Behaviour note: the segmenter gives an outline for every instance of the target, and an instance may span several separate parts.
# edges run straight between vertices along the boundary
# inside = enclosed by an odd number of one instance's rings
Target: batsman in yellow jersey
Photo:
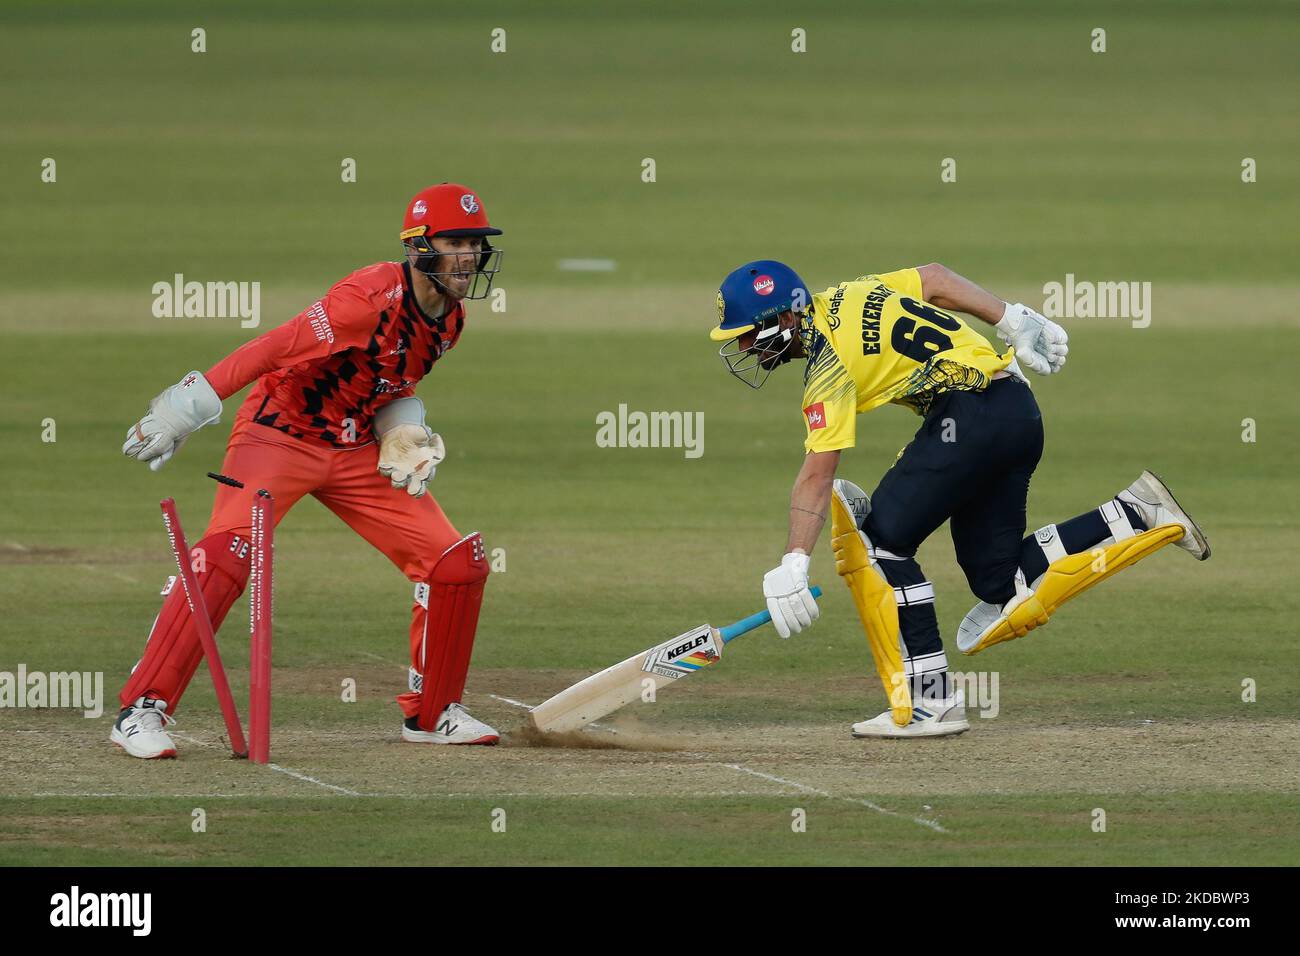
[[[774,369],[795,359],[806,359],[802,408],[806,429],[805,456],[791,494],[788,539],[782,563],[764,576],[763,592],[778,633],[785,638],[813,624],[820,612],[807,584],[811,551],[828,516],[837,571],[850,590],[890,706],[884,713],[852,725],[857,737],[917,737],[956,734],[969,729],[962,693],[948,680],[948,664],[934,609],[934,590],[915,559],[918,546],[948,520],[956,556],[978,601],[957,630],[957,648],[969,655],[1042,626],[1062,603],[1167,544],[1174,543],[1202,561],[1211,553],[1205,536],[1156,475],[1148,471],[1096,509],[1025,536],[1027,490],[1043,449],[1042,417],[1022,368],[1047,376],[1061,371],[1069,351],[1065,329],[1022,304],[1009,304],[938,263],[865,276],[813,293],[788,265],[759,259],[727,275],[718,294],[719,324],[711,333],[730,372],[757,389]],[[886,404],[904,405],[923,417],[923,424],[869,496],[857,484],[834,477],[843,451],[855,446],[857,416]],[[1001,352],[955,312],[987,322],[1007,348]]]

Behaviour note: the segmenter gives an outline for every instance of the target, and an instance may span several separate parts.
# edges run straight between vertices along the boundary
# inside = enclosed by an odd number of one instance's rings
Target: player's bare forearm
[[[1003,318],[1006,302],[969,280],[938,263],[931,263],[917,268],[922,282],[922,293],[925,300],[938,307],[964,312],[994,325]]]
[[[819,536],[828,514],[833,480],[841,452],[837,451],[813,452],[806,455],[803,465],[794,484],[791,495],[787,552],[800,551],[809,555]]]

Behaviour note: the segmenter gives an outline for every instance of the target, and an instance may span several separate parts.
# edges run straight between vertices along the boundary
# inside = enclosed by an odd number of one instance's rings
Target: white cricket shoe
[[[1165,484],[1152,472],[1144,471],[1139,478],[1116,497],[1136,509],[1149,529],[1162,525],[1174,523],[1182,526],[1185,531],[1183,538],[1174,543],[1200,560],[1206,560],[1210,555],[1210,547],[1204,534],[1189,515],[1181,508]]]
[[[438,719],[433,731],[423,731],[418,724],[418,717],[407,718],[403,723],[402,738],[406,742],[461,745],[496,745],[499,740],[499,734],[494,728],[472,717],[458,701],[448,705]]]
[[[970,729],[970,725],[966,717],[964,703],[964,693],[959,690],[952,697],[944,699],[923,699],[914,703],[911,722],[907,726],[899,727],[894,723],[891,712],[887,711],[874,718],[853,724],[852,735],[858,738],[897,738],[930,737],[960,734]]]
[[[166,712],[167,702],[161,699],[141,697],[134,704],[122,709],[111,731],[110,740],[130,755],[142,759],[158,759],[177,758],[176,746],[164,729],[165,725],[176,722]]]

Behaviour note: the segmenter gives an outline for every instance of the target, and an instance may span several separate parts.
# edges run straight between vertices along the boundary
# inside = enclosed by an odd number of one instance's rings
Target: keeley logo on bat
[[[710,635],[706,634],[701,634],[693,640],[688,641],[669,651],[665,655],[665,660],[670,662],[704,644],[709,642]]]
[[[674,680],[691,673],[720,659],[722,648],[714,641],[712,627],[704,626],[650,650],[647,654],[642,667],[643,671]]]

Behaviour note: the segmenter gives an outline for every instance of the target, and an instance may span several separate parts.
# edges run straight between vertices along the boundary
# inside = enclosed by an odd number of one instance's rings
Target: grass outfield
[[[472,181],[507,234],[509,284],[556,282],[555,259],[595,255],[618,260],[619,272],[592,280],[609,289],[689,280],[713,287],[735,263],[764,255],[817,265],[835,278],[873,268],[939,259],[991,280],[1022,281],[1072,272],[1114,278],[1291,281],[1299,254],[1300,172],[1290,160],[1300,146],[1293,110],[1300,25],[1287,2],[1165,0],[1076,4],[927,2],[812,3],[795,14],[784,0],[497,3],[481,13],[378,0],[357,17],[344,5],[244,0],[184,7],[165,0],[69,3],[9,0],[0,6],[0,115],[7,117],[0,215],[0,281],[10,287],[145,288],[177,271],[200,278],[324,283],[395,248],[397,212],[408,196],[430,180]],[[71,222],[84,222],[113,236],[69,273],[53,253]],[[54,188],[37,177],[44,156],[59,162]],[[1259,183],[1240,183],[1242,157],[1258,161]],[[190,53],[190,30],[207,29],[207,53]],[[1107,53],[1090,53],[1090,31],[1107,28]],[[789,52],[794,27],[807,29],[808,53]],[[507,52],[490,52],[490,30],[507,29]],[[957,160],[957,183],[940,183],[940,161]],[[357,160],[357,183],[339,182],[344,157]],[[656,159],[656,183],[641,183],[641,162]],[[438,113],[433,90],[464,106]]]
[[[1093,506],[1145,463],[1161,471],[1209,530],[1217,553],[1205,566],[1172,552],[1159,554],[1062,611],[1048,630],[953,666],[998,672],[1000,713],[958,740],[908,744],[850,741],[846,726],[882,705],[850,603],[819,554],[825,618],[813,632],[784,643],[767,630],[735,644],[721,664],[614,721],[619,734],[593,733],[607,749],[534,748],[514,733],[498,751],[448,754],[399,745],[392,695],[403,688],[408,584],[325,510],[310,500],[293,510],[278,537],[274,771],[225,760],[213,693],[200,677],[181,712],[181,762],[141,766],[106,745],[109,716],[93,722],[64,712],[0,710],[0,729],[22,743],[1,756],[0,859],[101,863],[109,846],[184,862],[398,862],[402,848],[423,847],[420,862],[882,862],[923,846],[954,862],[1254,863],[1295,861],[1298,837],[1281,823],[1300,789],[1292,754],[1300,741],[1288,688],[1300,677],[1287,637],[1299,603],[1288,585],[1295,515],[1285,489],[1295,466],[1295,442],[1240,443],[1234,413],[1190,422],[1197,377],[1170,378],[1133,399],[1097,390],[1099,380],[1140,382],[1166,349],[1179,355],[1182,369],[1212,368],[1221,343],[1214,328],[1180,328],[1144,335],[1080,330],[1067,374],[1037,387],[1048,421],[1049,449],[1031,495],[1031,526]],[[523,710],[589,672],[706,619],[717,625],[755,609],[758,579],[779,550],[784,491],[798,460],[799,420],[779,408],[789,380],[753,396],[730,381],[688,333],[555,332],[521,353],[507,330],[479,328],[439,371],[435,396],[496,376],[515,386],[439,423],[452,451],[434,486],[452,517],[506,551],[506,570],[490,580],[467,703],[509,733],[520,728]],[[161,476],[119,461],[114,441],[140,402],[123,387],[80,395],[92,413],[49,411],[70,426],[53,445],[11,440],[11,472],[32,477],[13,488],[3,554],[4,637],[5,658],[38,670],[104,670],[110,695],[137,653],[170,561],[155,502],[174,493],[191,528],[202,524],[223,440],[218,429],[199,435]],[[694,382],[689,404],[706,412],[705,456],[688,461],[679,450],[596,449],[594,413],[623,399],[637,409],[681,405],[681,380]],[[106,369],[167,367],[196,337],[116,334],[77,340]],[[914,419],[891,409],[845,463],[846,473],[868,480],[886,466]],[[948,636],[971,602],[942,534],[921,555],[939,590],[941,625]],[[1300,331],[1274,328],[1276,347],[1250,371],[1218,373],[1223,393],[1271,397],[1256,382],[1282,382]],[[80,468],[93,477],[85,492],[54,502],[40,476]],[[242,605],[224,631],[237,694],[244,684]],[[582,389],[557,389],[546,373],[577,354],[585,359]],[[419,834],[402,815],[424,798],[446,825]],[[718,504],[738,470],[747,475],[755,507]],[[211,819],[208,841],[189,836],[189,812],[199,805]],[[353,842],[359,820],[374,820],[380,843]],[[25,394],[39,391],[39,368],[14,370]],[[807,835],[788,831],[794,807],[810,812]],[[494,807],[507,810],[507,835],[488,830]],[[1109,813],[1107,834],[1090,830],[1093,808]],[[1258,681],[1258,701],[1241,702],[1242,679]],[[343,680],[357,681],[358,702],[340,701]],[[293,841],[260,838],[277,827],[293,830]],[[679,824],[708,834],[665,838]],[[657,370],[673,361],[679,370],[668,382]]]
[[[111,716],[0,707],[0,864],[275,863],[1295,864],[1300,856],[1295,589],[1300,443],[1296,393],[1297,138],[1289,116],[1297,27],[1280,4],[1061,7],[943,4],[880,4],[870,19],[828,3],[794,19],[775,5],[632,5],[589,17],[579,5],[504,5],[435,30],[402,4],[360,22],[304,4],[228,5],[178,14],[164,4],[89,5],[56,22],[41,4],[0,5],[0,103],[7,120],[0,200],[0,337],[8,359],[0,413],[5,504],[0,527],[0,671],[102,671],[110,700],[141,649],[170,560],[156,501],[173,494],[192,539],[206,520],[226,427],[201,431],[160,475],[120,457],[121,437],[152,395],[191,367],[205,368],[252,334],[232,319],[155,320],[150,285],[172,277],[263,282],[263,330],[290,316],[350,268],[392,256],[399,203],[426,182],[458,177],[478,187],[505,235],[507,312],[472,307],[466,336],[419,390],[450,450],[431,490],[461,530],[479,529],[506,564],[489,582],[466,704],[507,733],[496,750],[404,747],[392,696],[404,689],[410,583],[312,499],[297,505],[277,535],[274,761],[267,769],[225,759],[214,695],[200,674],[179,713],[181,761],[133,762],[107,744]],[[1215,557],[1202,566],[1170,548],[1066,607],[1046,630],[952,666],[998,674],[1000,713],[956,739],[897,743],[850,740],[847,725],[885,706],[854,613],[823,540],[812,575],[827,591],[817,628],[785,643],[767,629],[732,645],[724,661],[588,734],[584,746],[544,747],[520,732],[523,710],[592,671],[706,620],[718,626],[758,609],[760,576],[780,558],[788,489],[802,453],[797,374],[778,374],[758,393],[730,380],[706,338],[719,276],[751,255],[787,256],[815,284],[913,262],[942,260],[1003,294],[1038,306],[1044,281],[1151,280],[1155,315],[1148,329],[1117,319],[1068,320],[1072,352],[1063,376],[1034,380],[1048,442],[1029,500],[1030,528],[1093,508],[1148,466],[1163,476],[1210,534]],[[704,451],[597,448],[596,414],[619,408],[704,412]],[[910,412],[889,408],[864,418],[842,473],[870,488],[918,424]],[[473,79],[473,105],[439,131],[407,81],[437,38],[439,76]],[[942,531],[921,550],[948,643],[972,600]],[[221,636],[237,697],[246,693],[242,605]],[[103,242],[71,263],[64,232],[84,221]],[[614,258],[610,274],[559,273],[557,258]],[[1087,53],[1088,30],[1107,26],[1110,53]],[[791,27],[809,29],[806,58],[788,53]],[[208,27],[208,54],[187,51],[193,25]],[[508,53],[487,52],[492,27],[509,29]],[[358,183],[337,181],[343,156],[359,159]],[[956,156],[958,183],[939,184],[938,162]],[[1240,183],[1241,157],[1259,160],[1260,182]],[[44,156],[59,159],[57,184],[36,178]],[[658,159],[658,183],[637,179],[645,156]],[[191,832],[194,809],[206,811],[207,833]]]
[[[207,832],[190,830],[196,799],[55,799],[17,809],[0,799],[0,839],[10,863],[122,866],[193,865],[580,865],[613,861],[632,866],[740,865],[924,866],[1071,865],[1294,865],[1296,798],[1251,794],[1136,797],[1105,794],[1036,797],[982,796],[943,801],[948,832],[933,832],[846,801],[727,792],[710,798],[543,797],[477,798],[431,796],[420,801],[390,797],[350,803],[343,814],[336,799],[309,796],[290,799],[204,799]],[[1114,817],[1106,834],[1089,834],[1078,807],[1092,803],[1110,807]],[[791,807],[797,803],[806,811],[807,830],[793,833]],[[499,803],[507,807],[505,832],[490,827]]]

